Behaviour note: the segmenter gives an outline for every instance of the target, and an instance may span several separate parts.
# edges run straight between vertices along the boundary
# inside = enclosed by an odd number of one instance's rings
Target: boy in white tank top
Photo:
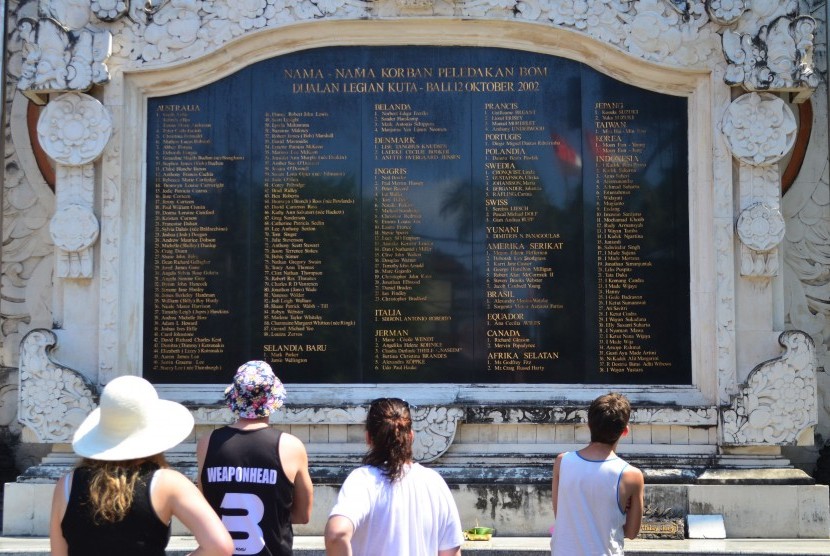
[[[579,451],[560,454],[555,460],[552,484],[552,502],[556,520],[551,543],[552,556],[614,556],[623,554],[624,538],[634,539],[640,530],[644,501],[644,482],[642,472],[618,457],[615,452],[619,439],[629,433],[630,403],[619,393],[610,393],[594,400],[588,410],[588,423],[591,434],[591,443]]]

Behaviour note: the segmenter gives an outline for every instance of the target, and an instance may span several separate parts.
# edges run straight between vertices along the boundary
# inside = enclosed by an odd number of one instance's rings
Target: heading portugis
[[[442,67],[389,67],[373,68],[367,67],[322,69],[318,68],[295,68],[283,70],[283,78],[292,81],[291,93],[328,94],[468,92],[506,92],[539,91],[539,82],[531,79],[548,76],[548,68],[543,66],[494,67],[460,66]]]

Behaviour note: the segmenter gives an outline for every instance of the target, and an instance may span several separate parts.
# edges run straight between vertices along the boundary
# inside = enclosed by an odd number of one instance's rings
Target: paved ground
[[[703,540],[662,541],[656,540],[638,540],[626,542],[626,556],[722,556],[726,555],[743,556],[830,556],[830,540],[796,539],[736,539],[718,540]],[[497,537],[488,542],[466,542],[461,551],[478,556],[535,556],[549,553],[548,538],[520,538]],[[0,537],[0,555],[49,556],[48,538]],[[299,556],[324,556],[322,537],[296,537],[295,542],[295,554]],[[184,556],[195,546],[192,537],[173,537],[167,551],[168,556]]]

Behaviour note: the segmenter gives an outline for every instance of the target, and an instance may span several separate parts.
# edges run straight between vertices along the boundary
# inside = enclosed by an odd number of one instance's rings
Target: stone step
[[[689,515],[719,514],[723,516],[726,535],[735,539],[764,537],[772,539],[821,539],[830,546],[830,516],[827,511],[828,487],[824,485],[794,484],[739,484],[747,477],[712,477],[712,484],[647,485],[645,500],[650,521],[683,519]],[[451,484],[450,488],[460,513],[462,526],[469,528],[480,524],[495,528],[498,538],[530,537],[539,538],[547,535],[554,520],[550,499],[550,486],[541,484],[500,484]],[[3,531],[6,535],[48,536],[49,511],[55,484],[47,481],[42,483],[28,482],[6,483],[4,496]],[[297,535],[314,537],[322,534],[329,511],[334,506],[339,490],[338,484],[318,484],[314,488],[314,506],[310,523],[294,527]],[[187,530],[174,523],[173,535],[187,535]],[[717,484],[719,480],[726,480],[727,484]]]
[[[625,542],[626,556],[830,556],[830,544],[827,540],[813,539],[690,539],[674,541],[637,539]],[[466,542],[462,548],[462,553],[470,553],[476,556],[532,556],[550,554],[549,539],[542,537],[495,537],[490,541]],[[0,537],[0,555],[49,556],[49,540],[43,537]],[[298,556],[325,556],[322,537],[317,536],[295,537],[294,554]],[[173,537],[167,549],[167,556],[185,556],[196,546],[192,537]]]

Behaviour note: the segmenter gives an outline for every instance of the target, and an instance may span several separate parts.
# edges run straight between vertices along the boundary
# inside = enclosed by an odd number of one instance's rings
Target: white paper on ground
[[[723,516],[719,514],[713,514],[709,515],[687,515],[687,530],[688,538],[693,539],[722,539],[726,538]]]

